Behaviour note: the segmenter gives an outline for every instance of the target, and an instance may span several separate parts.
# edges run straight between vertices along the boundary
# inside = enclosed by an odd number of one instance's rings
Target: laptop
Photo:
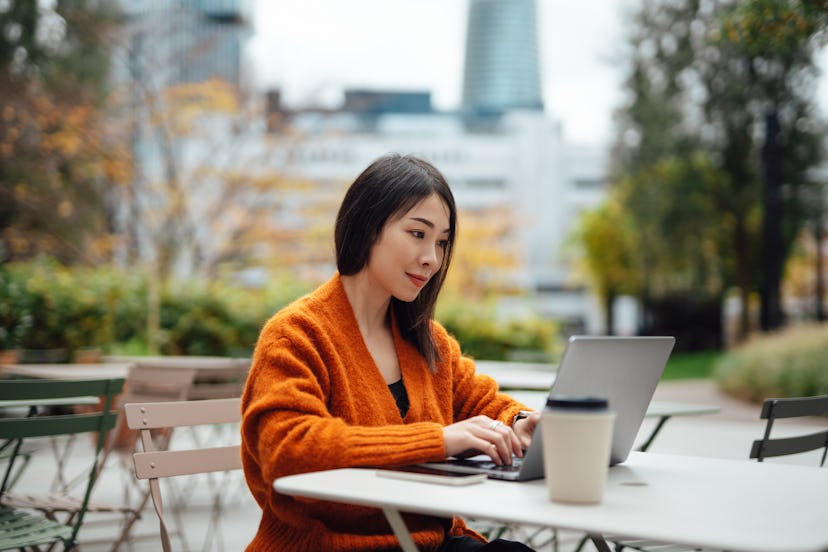
[[[574,336],[569,339],[549,394],[598,396],[607,398],[610,410],[616,412],[609,464],[614,465],[627,460],[656,387],[675,343],[673,336],[644,336],[628,337],[606,336]],[[485,454],[463,459],[450,458],[445,461],[418,464],[427,468],[464,473],[485,473],[489,478],[519,481],[543,478],[544,472],[540,432],[536,430],[535,435],[523,458],[514,458],[512,466],[497,466]]]

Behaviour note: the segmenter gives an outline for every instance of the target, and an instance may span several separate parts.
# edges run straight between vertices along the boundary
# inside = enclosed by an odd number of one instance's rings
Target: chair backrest
[[[194,380],[196,372],[195,368],[181,368],[171,369],[145,365],[135,364],[130,369],[125,382],[124,390],[119,403],[176,401],[185,400],[188,395],[190,387]]]
[[[169,533],[164,517],[159,478],[241,469],[241,458],[240,445],[179,450],[156,450],[151,435],[152,430],[190,426],[236,423],[241,421],[240,397],[235,398],[125,404],[124,408],[128,428],[140,430],[143,452],[137,452],[133,455],[136,478],[149,480],[152,499],[160,521],[162,546],[165,552],[171,552]]]
[[[196,372],[195,379],[186,399],[192,400],[199,399],[231,398],[240,396],[244,386],[251,362],[250,358],[238,358],[211,356],[174,355],[170,356],[107,356],[103,357],[104,362],[130,362],[142,367],[151,367],[161,369],[166,369],[172,372],[185,368],[193,368]]]
[[[809,397],[765,399],[759,418],[767,420],[765,431],[763,438],[754,441],[750,453],[750,458],[762,462],[765,458],[782,456],[823,449],[820,466],[824,466],[828,449],[828,429],[797,436],[772,438],[771,433],[775,420],[779,419],[812,416],[828,416],[828,395]]]
[[[138,435],[137,430],[130,430],[127,426],[123,412],[123,404],[138,402],[149,402],[178,401],[186,399],[194,380],[196,371],[191,368],[183,368],[169,369],[161,367],[134,364],[130,368],[124,384],[123,392],[118,399],[118,408],[120,415],[116,428],[110,435],[109,441],[106,446],[105,459],[112,450],[133,453]],[[170,431],[158,433],[164,439],[169,437]]]
[[[13,459],[25,438],[71,435],[82,433],[96,433],[95,450],[80,508],[72,523],[72,531],[65,548],[70,549],[75,542],[86,512],[93,487],[99,473],[98,464],[108,433],[115,425],[118,413],[113,409],[115,398],[121,391],[124,383],[122,378],[94,380],[0,380],[0,400],[29,405],[29,412],[16,414],[14,410],[9,411],[6,417],[0,419],[0,439],[17,442],[6,473],[8,475]],[[67,414],[63,413],[76,405],[89,407],[90,399],[100,400],[101,410]],[[36,413],[35,408],[42,405],[61,406],[62,410],[48,409]]]
[[[250,359],[235,359],[227,359],[223,365],[214,365],[208,368],[200,367],[196,364],[196,377],[188,393],[188,399],[193,400],[228,398],[240,397],[244,387],[251,363]]]

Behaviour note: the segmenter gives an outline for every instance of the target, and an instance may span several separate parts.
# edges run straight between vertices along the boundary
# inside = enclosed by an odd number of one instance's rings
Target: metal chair
[[[132,527],[140,518],[149,498],[149,490],[144,488],[135,489],[137,482],[134,477],[132,467],[132,454],[136,450],[138,431],[128,429],[124,418],[122,405],[128,402],[182,400],[186,397],[195,376],[195,369],[166,370],[161,368],[132,365],[124,382],[122,393],[116,399],[118,418],[115,428],[109,433],[98,463],[98,477],[106,470],[116,469],[127,476],[121,477],[123,500],[118,502],[90,500],[86,506],[87,519],[85,533],[92,533],[93,527],[115,522],[119,523],[119,534],[114,540],[108,535],[99,537],[87,534],[82,537],[83,544],[96,543],[102,539],[107,543],[111,543],[110,551],[115,552],[131,537]],[[5,504],[20,508],[39,510],[48,517],[60,515],[73,515],[81,509],[83,503],[70,492],[83,483],[83,475],[67,479],[62,473],[72,445],[67,442],[62,451],[57,451],[58,473],[52,486],[52,492],[6,492]],[[154,433],[157,448],[165,448],[170,438],[170,431]],[[93,405],[77,405],[78,411],[92,411],[101,409],[97,402]]]
[[[3,486],[0,490],[0,550],[16,549],[61,543],[66,551],[77,547],[77,536],[83,523],[94,485],[99,474],[99,463],[106,439],[117,420],[117,411],[112,409],[116,395],[122,391],[124,379],[102,379],[79,381],[49,380],[0,380],[0,400],[24,402],[30,404],[30,410],[24,415],[14,415],[0,420],[0,438],[9,443],[13,451],[6,468]],[[78,509],[67,513],[66,519],[60,521],[54,513],[43,513],[37,510],[10,506],[5,503],[5,485],[8,475],[13,469],[16,453],[26,438],[72,436],[82,433],[92,433],[96,435],[92,460],[89,466]],[[65,414],[55,410],[37,411],[38,406],[46,405],[70,407],[76,404],[89,404],[90,397],[101,398],[102,408],[97,411],[74,414]]]
[[[123,478],[123,505],[118,511],[124,514],[119,537],[113,542],[111,550],[116,551],[130,538],[133,525],[139,520],[150,497],[149,488],[136,489],[136,499],[132,497],[133,484],[138,482],[134,478],[132,466],[132,455],[137,449],[137,442],[140,432],[127,426],[123,405],[135,402],[154,402],[177,401],[186,399],[194,380],[196,372],[193,368],[179,368],[174,370],[137,364],[132,367],[125,382],[123,394],[118,398],[119,420],[115,431],[111,433],[103,460],[114,456],[120,472],[129,476]],[[152,433],[156,448],[161,450],[166,449],[172,436],[172,430],[159,430]],[[105,505],[97,505],[89,511],[101,512],[114,511]],[[105,467],[102,461],[101,468]]]
[[[161,541],[164,552],[172,551],[167,523],[165,519],[160,480],[168,477],[210,473],[241,469],[240,444],[216,447],[199,447],[183,450],[157,450],[152,438],[152,431],[160,429],[238,423],[241,419],[240,398],[227,398],[155,403],[134,403],[125,405],[125,412],[128,428],[140,430],[143,452],[136,452],[133,456],[136,478],[149,480],[150,493],[159,519]],[[204,543],[214,536],[218,529],[222,507],[222,488],[214,488],[210,527]]]
[[[244,387],[251,363],[250,359],[222,359],[221,364],[215,363],[209,370],[200,367],[197,361],[192,365],[196,370],[196,377],[187,397],[190,400],[215,399],[240,397]]]
[[[820,466],[824,466],[828,452],[828,429],[796,436],[780,437],[771,437],[774,422],[778,419],[787,419],[800,417],[823,416],[828,416],[828,395],[821,396],[790,398],[771,398],[764,401],[760,415],[761,419],[767,420],[765,432],[762,438],[753,442],[750,453],[750,458],[762,462],[766,458],[792,455],[822,449]]]
[[[241,395],[251,362],[250,358],[238,358],[210,356],[173,355],[171,356],[107,356],[101,357],[105,363],[119,363],[128,362],[143,367],[165,369],[171,372],[183,369],[196,369],[196,376],[187,398],[188,400],[236,397]]]

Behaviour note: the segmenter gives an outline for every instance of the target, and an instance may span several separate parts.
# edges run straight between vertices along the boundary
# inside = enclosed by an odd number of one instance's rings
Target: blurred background
[[[0,0],[0,350],[19,361],[29,358],[76,359],[86,353],[250,355],[262,323],[278,309],[333,274],[332,227],[345,188],[371,160],[389,151],[423,155],[448,176],[461,211],[457,254],[438,309],[438,318],[476,358],[555,361],[568,334],[668,334],[677,336],[677,361],[688,360],[688,376],[707,377],[724,357],[756,339],[778,337],[779,356],[806,349],[811,358],[794,394],[828,393],[825,317],[828,81],[828,2],[824,0],[595,0],[579,3],[550,0],[141,0]],[[769,367],[745,360],[748,381]]]

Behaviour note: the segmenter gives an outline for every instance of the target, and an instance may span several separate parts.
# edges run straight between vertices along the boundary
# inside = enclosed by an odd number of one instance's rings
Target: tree
[[[113,21],[105,3],[84,0],[58,2],[52,9],[42,2],[13,2],[0,9],[0,117],[0,259],[22,259],[45,253],[55,256],[63,262],[98,262],[107,256],[111,244],[103,192],[122,178],[128,164],[126,153],[110,140],[102,109],[108,65],[106,35]]]
[[[459,215],[460,224],[451,268],[446,281],[446,288],[449,294],[482,300],[496,296],[519,295],[522,291],[516,271],[521,264],[514,215],[511,210],[499,207],[474,210],[463,210]]]
[[[636,15],[630,40],[629,101],[618,111],[619,134],[613,154],[612,180],[621,190],[620,200],[636,222],[643,266],[648,266],[641,293],[645,307],[651,298],[675,293],[719,296],[732,285],[740,290],[745,306],[750,293],[760,289],[763,274],[760,261],[763,210],[760,159],[762,129],[769,106],[776,106],[784,155],[776,167],[783,189],[781,250],[785,252],[804,220],[798,190],[807,184],[806,171],[819,160],[813,104],[814,38],[824,26],[824,2],[817,4],[785,0],[724,1],[708,3],[685,0],[677,2],[646,2]],[[790,25],[793,29],[777,42],[776,29]],[[747,334],[747,312],[742,316],[742,335]],[[749,29],[747,41],[735,29]]]
[[[738,3],[725,9],[714,34],[721,49],[734,59],[742,61],[744,78],[752,95],[748,105],[755,119],[763,124],[762,167],[762,241],[761,320],[764,331],[774,329],[783,323],[780,290],[784,264],[793,243],[807,217],[803,212],[802,189],[813,185],[806,177],[808,168],[814,165],[821,153],[818,126],[813,123],[814,109],[811,97],[816,76],[813,60],[814,51],[820,35],[824,36],[828,22],[828,3],[823,1],[771,0],[753,0],[747,3]]]
[[[583,212],[569,241],[578,246],[576,265],[591,283],[591,287],[602,302],[606,326],[606,334],[614,335],[614,300],[622,294],[633,294],[639,292],[641,287],[640,277],[642,272],[637,265],[639,259],[637,253],[636,234],[631,226],[634,222],[623,210],[616,197],[611,195],[604,203],[593,209]]]

